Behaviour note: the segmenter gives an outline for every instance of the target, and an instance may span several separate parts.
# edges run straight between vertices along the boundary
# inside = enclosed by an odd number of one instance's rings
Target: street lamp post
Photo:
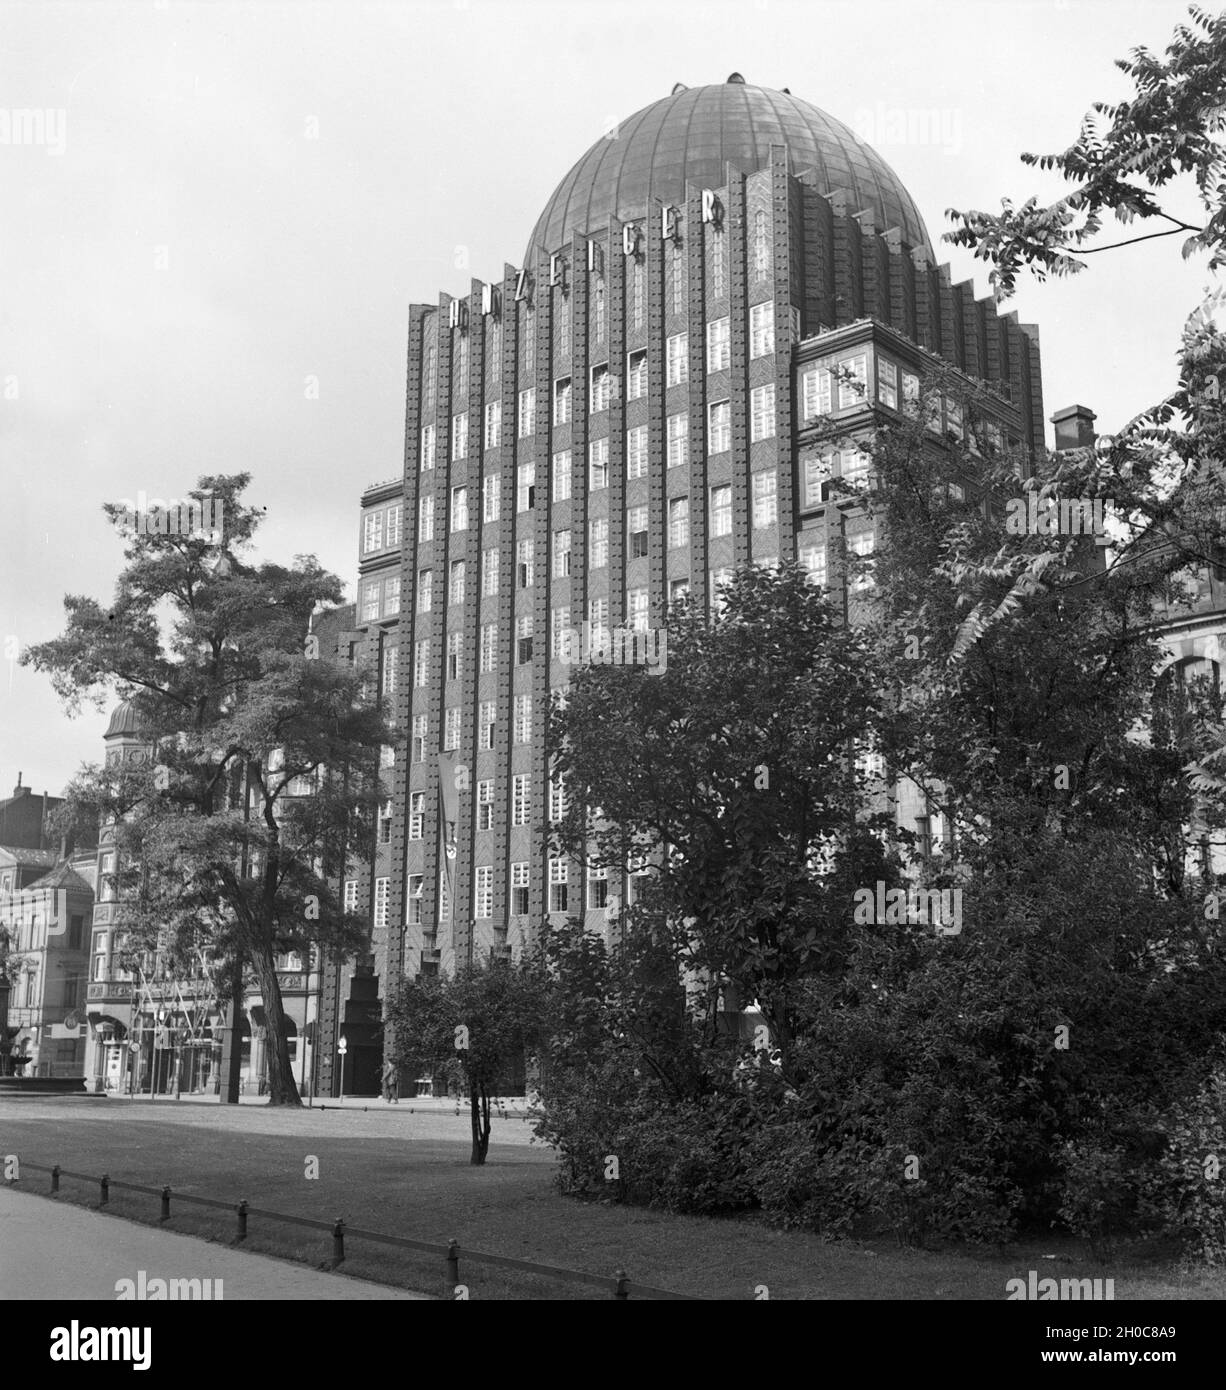
[[[340,1079],[339,1102],[343,1107],[344,1091],[344,1068],[345,1056],[347,1052],[347,1038],[342,1034],[338,1041],[338,1046],[337,1050],[340,1057]]]

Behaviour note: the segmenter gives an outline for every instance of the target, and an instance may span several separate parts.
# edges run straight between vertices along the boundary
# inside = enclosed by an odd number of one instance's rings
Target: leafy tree
[[[167,969],[198,975],[201,960],[221,961],[232,986],[251,968],[261,989],[268,1029],[270,1105],[301,1104],[291,1069],[276,959],[283,951],[309,951],[311,943],[342,951],[355,949],[364,937],[362,920],[344,912],[333,889],[347,851],[362,841],[377,799],[375,759],[389,735],[377,711],[363,698],[361,673],[316,657],[306,635],[312,612],[342,597],[340,581],[320,569],[312,557],[299,557],[292,568],[242,560],[263,513],[241,502],[249,475],[203,477],[191,497],[223,507],[223,535],[130,533],[111,609],[83,596],[66,597],[67,628],[62,636],[29,649],[23,659],[46,674],[71,713],[87,698],[100,707],[110,691],[131,700],[152,751],[147,763],[85,768],[67,791],[70,817],[114,822],[119,859],[117,931],[128,933],[129,962],[155,950]],[[120,531],[126,526],[123,509],[110,503],[104,509]]]
[[[681,608],[668,618],[666,670],[649,677],[641,667],[589,665],[576,670],[550,728],[555,772],[568,791],[568,811],[556,830],[556,843],[577,858],[620,874],[630,860],[653,864],[639,912],[671,939],[677,963],[707,983],[707,995],[698,1006],[714,1021],[721,987],[730,983],[743,1005],[757,999],[786,1057],[793,1032],[792,998],[797,982],[812,972],[841,969],[850,930],[850,903],[855,887],[898,876],[886,846],[893,823],[881,799],[870,795],[864,763],[882,721],[883,705],[868,643],[809,583],[796,565],[778,571],[750,568],[739,573],[723,592],[723,612],[712,618]]]
[[[484,965],[463,965],[453,977],[421,976],[403,981],[397,994],[388,1001],[385,1013],[389,1057],[397,1066],[426,1067],[438,1072],[448,1060],[459,1061],[469,1096],[472,1140],[470,1163],[482,1166],[487,1157],[491,1128],[490,1102],[523,1062],[528,1051],[539,1043],[547,994],[544,977],[532,962],[516,965],[498,960]]]

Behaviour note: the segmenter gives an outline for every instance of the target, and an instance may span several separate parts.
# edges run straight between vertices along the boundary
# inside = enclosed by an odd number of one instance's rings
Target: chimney
[[[1057,411],[1050,417],[1055,429],[1055,451],[1093,447],[1096,435],[1094,427],[1095,413],[1083,405],[1075,404]]]
[[[23,774],[19,770],[18,781],[13,794],[14,798],[19,798],[30,794],[30,788],[22,786],[22,778]]]

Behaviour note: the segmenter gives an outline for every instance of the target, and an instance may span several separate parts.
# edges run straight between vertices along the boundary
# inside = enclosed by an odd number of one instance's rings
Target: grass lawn
[[[902,1250],[890,1243],[833,1244],[811,1234],[775,1231],[757,1220],[698,1218],[566,1199],[553,1190],[554,1156],[530,1137],[530,1125],[519,1118],[495,1119],[487,1164],[471,1167],[466,1113],[400,1108],[282,1111],[261,1106],[57,1099],[0,1101],[0,1156],[158,1186],[287,1213],[433,1242],[454,1239],[475,1250],[603,1274],[623,1268],[634,1281],[707,1298],[750,1300],[766,1284],[771,1299],[1004,1299],[1006,1280],[1036,1268],[1040,1277],[1112,1277],[1116,1299],[1221,1299],[1226,1297],[1226,1274],[1209,1272],[1183,1273],[1158,1263],[1123,1259],[1103,1267],[1064,1238],[993,1253]],[[350,1239],[346,1239],[346,1273],[442,1295],[442,1260]],[[474,1299],[606,1298],[604,1291],[477,1265],[461,1258],[460,1277]],[[253,1249],[322,1266],[332,1252],[329,1235],[251,1217],[247,1245]],[[172,1203],[171,1229],[229,1242],[235,1237],[234,1216]],[[157,1225],[157,1199],[113,1190],[108,1210]],[[98,1187],[63,1178],[60,1199],[97,1206]],[[48,1175],[30,1170],[22,1173],[22,1190],[47,1192]],[[318,1159],[318,1179],[306,1178],[309,1155]]]

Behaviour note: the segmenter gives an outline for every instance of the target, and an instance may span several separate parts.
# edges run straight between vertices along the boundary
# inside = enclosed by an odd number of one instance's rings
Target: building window
[[[484,448],[488,450],[499,446],[501,441],[501,401],[491,401],[486,404],[484,419]]]
[[[425,426],[421,432],[421,471],[435,468],[436,454],[436,426],[431,424]]]
[[[488,549],[482,552],[482,595],[488,597],[498,595],[499,588],[500,553],[498,549]]]
[[[688,496],[670,498],[668,506],[668,538],[669,548],[680,548],[689,545],[689,500]]]
[[[593,306],[594,337],[597,342],[603,341],[605,336],[607,315],[606,288],[603,276],[599,275],[596,279],[593,297]]]
[[[777,519],[777,474],[772,470],[752,474],[752,504],[753,526],[756,529],[774,525]]]
[[[356,912],[358,903],[358,881],[355,879],[345,880],[343,892],[343,911],[347,913]]]
[[[759,208],[754,212],[752,249],[753,277],[756,282],[768,277],[770,269],[770,243],[766,210]]]
[[[553,502],[568,501],[571,497],[571,480],[572,458],[570,449],[554,453],[552,461],[552,476]]]
[[[530,538],[521,540],[517,544],[517,584],[520,589],[531,587],[534,583],[534,540]]]
[[[428,686],[429,678],[430,648],[430,638],[425,638],[416,642],[415,647],[414,676],[414,686],[419,687]]]
[[[732,534],[732,490],[730,484],[711,488],[710,523],[710,533],[712,538]]]
[[[713,402],[708,408],[709,423],[708,430],[708,454],[713,455],[730,450],[731,444],[731,428],[730,401]]]
[[[439,873],[438,900],[438,921],[450,921],[450,895],[447,872],[444,870]]]
[[[645,349],[629,353],[627,361],[627,400],[639,399],[647,395],[648,370],[647,353]]]
[[[511,915],[523,916],[529,913],[529,866],[526,861],[511,864]]]
[[[838,396],[839,410],[848,409],[866,403],[867,359],[865,353],[838,362],[839,375]]]
[[[528,774],[515,774],[512,779],[512,813],[511,822],[513,826],[523,826],[528,824],[530,805],[530,778]]]
[[[818,587],[825,587],[827,582],[827,551],[824,543],[816,543],[801,547],[799,554],[800,561],[807,574],[808,581]]]
[[[399,576],[393,576],[384,581],[384,602],[383,606],[384,616],[394,616],[400,612],[400,597],[401,581]]]
[[[479,668],[482,673],[492,672],[496,669],[497,647],[497,624],[488,624],[481,627],[480,655]]]
[[[878,393],[878,399],[880,403],[892,409],[898,409],[898,369],[896,364],[887,358],[877,355],[876,362]]]
[[[458,680],[462,673],[462,651],[463,635],[462,631],[452,631],[447,638],[447,680]]]
[[[591,651],[603,651],[608,641],[608,600],[604,598],[591,598],[588,605],[588,617]]]
[[[807,420],[830,414],[832,409],[832,374],[827,368],[811,368],[802,375],[802,398],[803,418]]]
[[[753,389],[751,393],[751,442],[757,442],[775,436],[776,430],[775,407],[775,384],[768,384]]]
[[[871,564],[857,564],[849,567],[849,590],[853,593],[863,593],[872,588],[874,582]],[[863,559],[872,555],[874,547],[873,542],[873,532],[869,530],[851,534],[846,537],[848,555]]]
[[[628,431],[626,438],[626,460],[628,481],[647,476],[648,450],[648,432],[646,426],[638,426]]]
[[[478,720],[479,745],[481,749],[490,750],[494,748],[494,735],[496,720],[496,701],[485,701],[480,704]]]
[[[724,317],[707,323],[707,372],[711,373],[728,369],[730,365],[730,318]]]
[[[673,314],[683,314],[686,309],[687,279],[688,275],[685,257],[678,242],[674,238],[669,263],[671,299]]]
[[[444,732],[443,751],[455,751],[459,749],[460,743],[460,734],[461,714],[460,707],[446,707],[444,715]]]
[[[608,901],[608,874],[607,867],[590,867],[588,875],[588,898],[587,905],[589,910],[602,910],[606,908]]]
[[[488,831],[492,829],[494,790],[494,783],[491,779],[476,782],[476,830],[481,831]]]
[[[604,518],[593,518],[590,523],[589,554],[589,568],[595,569],[605,567],[608,563],[608,520]]]
[[[712,227],[710,247],[711,251],[711,283],[713,296],[721,299],[727,292],[727,237],[723,227]]]
[[[774,352],[774,300],[769,300],[750,307],[750,359],[762,357]]]
[[[466,459],[468,450],[468,416],[466,412],[452,416],[452,457],[453,461]]]
[[[666,352],[666,385],[670,387],[688,382],[688,332],[668,336]]]
[[[388,508],[386,516],[386,546],[391,547],[399,547],[401,539],[401,526],[403,510],[403,504],[398,503]]]
[[[432,604],[432,571],[427,568],[418,572],[417,587],[417,611],[422,612],[430,612]]]
[[[470,361],[469,338],[468,333],[462,333],[459,337],[457,351],[456,390],[456,394],[461,397],[467,393],[469,384],[469,367]]]
[[[424,876],[419,874],[412,874],[407,877],[407,905],[406,925],[417,926],[422,925],[422,903],[424,884]]]
[[[433,540],[434,530],[434,495],[424,495],[419,500],[419,541],[426,542]]]
[[[518,399],[518,435],[521,439],[535,434],[535,388],[528,388],[519,392]]]
[[[733,573],[731,567],[721,567],[709,572],[709,583],[710,605],[713,614],[719,614],[723,612],[726,606],[726,600],[724,592],[725,587],[731,582]]]
[[[383,655],[382,690],[383,695],[387,696],[395,693],[397,686],[398,654],[399,650],[398,645],[393,645],[386,646]]]
[[[678,578],[669,582],[669,605],[681,603],[688,598],[690,588],[688,578]]]
[[[609,369],[606,363],[591,367],[590,376],[591,383],[590,400],[590,413],[594,414],[608,409],[611,398],[612,384]]]
[[[524,614],[516,619],[516,660],[519,665],[531,663],[533,650],[533,614]]]
[[[380,585],[376,580],[363,584],[362,615],[362,621],[373,621],[379,618]]]
[[[385,800],[380,807],[378,816],[377,831],[378,842],[384,844],[390,843],[393,814],[393,804],[391,800]]]
[[[475,892],[474,915],[476,919],[489,919],[492,915],[493,894],[492,887],[492,876],[493,870],[491,865],[476,866],[475,875]]]
[[[379,768],[384,769],[389,769],[395,766],[395,749],[394,745],[384,744],[380,746]]]
[[[643,263],[635,257],[632,266],[632,329],[637,330],[642,328],[644,319],[644,291],[645,279]]]
[[[648,554],[648,510],[645,505],[628,509],[627,520],[630,559],[645,558]]]
[[[571,544],[571,532],[568,528],[554,532],[553,543],[552,576],[556,578],[567,578],[570,574]]]
[[[571,377],[565,377],[554,382],[553,424],[558,425],[569,423],[571,419]]]
[[[668,416],[667,425],[667,464],[669,468],[688,465],[688,449],[689,417],[685,412]]]
[[[483,503],[483,518],[486,523],[495,522],[500,518],[500,490],[501,478],[499,473],[485,475],[482,483]]]
[[[839,456],[839,476],[847,486],[859,486],[867,480],[869,466],[869,460],[866,454],[858,450],[843,450]]]
[[[555,659],[563,659],[567,654],[565,645],[570,627],[570,610],[569,606],[564,605],[551,609],[551,657]]]
[[[378,877],[375,881],[374,908],[374,928],[378,930],[386,930],[388,919],[389,877]]]
[[[565,784],[562,775],[549,779],[549,820],[553,825],[562,821],[566,813],[566,807]]]
[[[568,908],[568,863],[561,859],[549,859],[549,912],[566,912]]]
[[[465,531],[468,527],[468,491],[466,487],[457,487],[452,489],[451,496],[451,532]]]
[[[609,442],[607,438],[592,440],[589,446],[589,490],[594,491],[606,488],[608,483]]]
[[[532,695],[528,693],[515,695],[513,706],[513,742],[519,744],[526,744],[531,741],[532,729]]]
[[[639,632],[644,632],[648,630],[649,617],[648,602],[648,593],[646,588],[635,588],[628,591],[627,596],[627,624],[632,631]]]
[[[920,396],[920,381],[917,375],[904,371],[902,375],[902,393],[905,410],[909,413],[914,413],[917,407]]]
[[[451,563],[450,569],[449,602],[454,605],[461,605],[465,602],[466,584],[466,564],[464,560],[456,560]]]
[[[535,500],[535,464],[530,462],[519,465],[517,469],[517,511],[522,512],[533,509]]]
[[[412,723],[412,761],[416,763],[425,761],[426,755],[426,745],[428,733],[428,716],[423,714],[413,716]]]
[[[827,500],[828,494],[827,484],[833,473],[833,454],[829,453],[821,455],[810,455],[803,460],[804,480],[803,480],[805,508],[813,508]]]
[[[425,808],[425,793],[422,791],[410,792],[409,799],[409,811],[408,840],[419,840],[423,839]]]

